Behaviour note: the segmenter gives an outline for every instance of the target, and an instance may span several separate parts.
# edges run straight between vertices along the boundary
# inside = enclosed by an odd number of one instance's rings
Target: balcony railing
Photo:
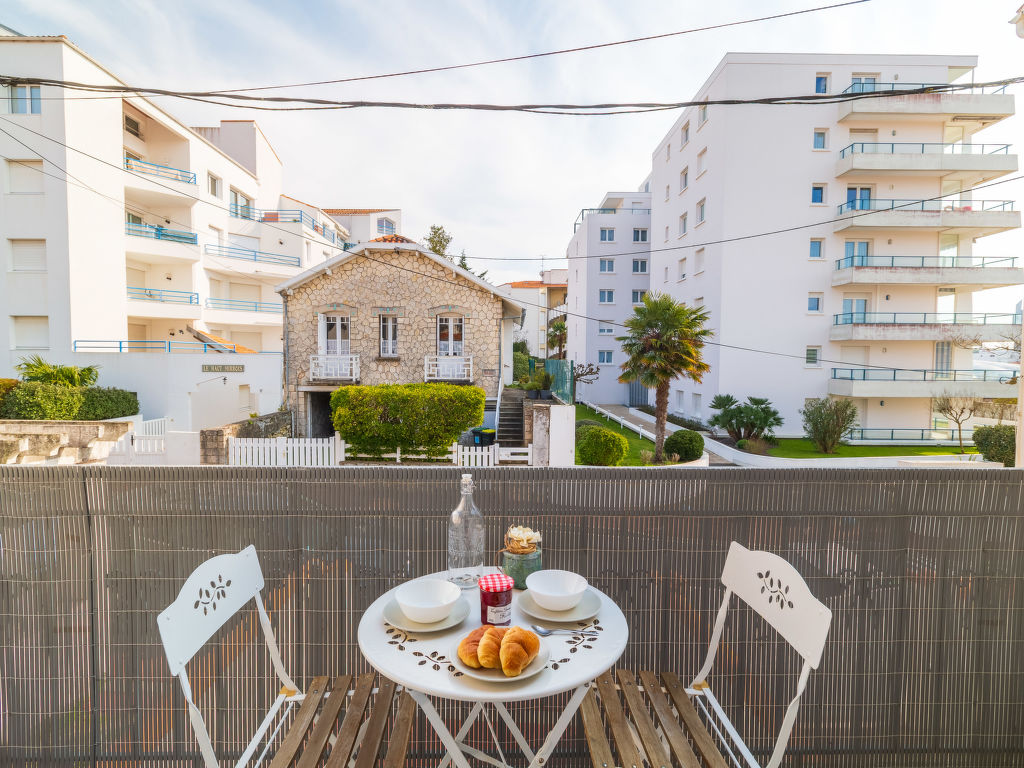
[[[196,174],[190,171],[157,164],[130,157],[125,155],[124,165],[127,170],[191,184],[196,184]]]
[[[939,92],[952,93],[968,93],[997,94],[1004,93],[1007,85],[995,86],[956,86],[948,83],[880,82],[861,82],[859,83],[852,83],[842,93],[869,93],[914,90],[925,88],[935,89]]]
[[[942,313],[894,312],[848,312],[834,315],[834,325],[863,324],[969,324],[978,325],[1009,324],[1021,324],[1021,313],[977,313],[955,312]]]
[[[1008,383],[1019,375],[1019,371],[980,369],[938,370],[921,369],[917,370],[905,369],[861,368],[833,368],[831,374],[832,380],[864,381],[951,382],[985,382]]]
[[[253,301],[216,298],[210,298],[206,299],[206,307],[210,309],[219,309],[254,312],[279,313],[283,312],[283,305],[278,303],[272,303]]]
[[[310,357],[310,380],[358,380],[360,375],[360,362],[358,354],[318,354]]]
[[[136,236],[187,244],[197,244],[197,233],[185,230],[177,230],[156,226],[126,222],[125,227],[126,234]]]
[[[959,440],[957,428],[854,428],[844,437],[849,440],[909,442],[928,442],[955,441]],[[963,437],[965,444],[972,439],[973,428],[966,426],[963,430]]]
[[[1011,144],[974,144],[952,143],[915,143],[911,142],[877,143],[856,142],[840,150],[840,157],[844,158],[856,154],[940,154],[963,155],[1009,154]]]
[[[574,224],[574,231],[580,226],[588,215],[603,214],[643,215],[651,215],[651,208],[587,208],[581,210]]]
[[[865,198],[846,201],[837,207],[838,213],[842,214],[854,211],[871,211],[892,210],[938,212],[951,211],[960,212],[983,211],[1014,211],[1014,200],[926,200],[904,199]]]
[[[330,243],[341,242],[341,238],[327,225],[321,223],[308,213],[300,209],[260,209],[250,206],[231,203],[229,207],[231,216],[263,223],[300,223],[320,235]]]
[[[233,353],[237,352],[236,346],[230,343],[218,344],[194,341],[150,340],[73,340],[73,351],[145,352],[190,352],[211,353],[224,352]]]
[[[232,246],[214,245],[207,244],[204,248],[205,254],[264,263],[278,264],[292,266],[301,266],[301,257],[264,252]]]
[[[424,370],[424,381],[471,381],[473,377],[473,356],[457,356],[433,355],[425,357]]]
[[[174,290],[155,289],[136,287],[127,287],[127,296],[128,300],[147,301],[176,304],[199,305],[199,293]]]
[[[993,267],[1004,268],[1017,268],[1017,257],[959,257],[937,256],[891,256],[869,255],[853,255],[837,259],[835,263],[837,270],[852,268],[985,268]]]

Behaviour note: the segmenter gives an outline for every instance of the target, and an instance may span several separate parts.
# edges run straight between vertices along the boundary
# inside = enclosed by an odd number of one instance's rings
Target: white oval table
[[[450,760],[460,768],[469,768],[466,754],[495,765],[507,766],[503,756],[500,762],[483,752],[462,742],[477,716],[484,716],[497,746],[497,740],[483,705],[491,705],[507,726],[532,768],[544,766],[586,695],[589,683],[612,667],[624,651],[628,638],[628,627],[622,611],[607,595],[591,587],[602,602],[598,614],[588,621],[558,624],[533,618],[518,609],[518,591],[514,591],[511,624],[527,627],[533,623],[552,629],[588,630],[586,634],[554,634],[542,639],[550,651],[550,658],[543,671],[523,681],[494,683],[474,679],[460,673],[451,661],[460,640],[473,629],[481,625],[479,589],[463,590],[463,596],[470,604],[470,614],[460,625],[435,633],[413,633],[388,625],[383,616],[383,609],[394,597],[394,588],[381,596],[362,614],[357,633],[359,647],[367,661],[379,672],[407,689],[449,752],[441,768]],[[565,691],[574,691],[542,745],[534,752],[506,708],[504,702],[542,699]],[[454,736],[430,701],[429,696],[474,703],[464,723]],[[446,578],[442,572],[425,577]],[[496,568],[487,568],[484,572],[496,572]]]

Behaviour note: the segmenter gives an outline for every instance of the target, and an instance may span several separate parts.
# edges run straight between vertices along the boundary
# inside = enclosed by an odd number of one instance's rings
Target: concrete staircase
[[[496,437],[499,444],[506,447],[523,447],[523,401],[525,397],[525,391],[516,389],[504,389],[500,406],[500,412]]]

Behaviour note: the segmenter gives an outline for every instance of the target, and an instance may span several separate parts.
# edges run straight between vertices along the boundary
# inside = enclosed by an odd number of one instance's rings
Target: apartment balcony
[[[193,292],[135,287],[127,287],[128,314],[137,317],[179,319],[194,319],[200,316],[199,294]]]
[[[1005,87],[989,88],[979,87],[951,90],[949,84],[907,83],[852,84],[847,92],[864,94],[911,90],[926,87],[942,89],[934,93],[861,98],[837,104],[837,120],[842,123],[874,123],[886,119],[938,121],[970,126],[976,129],[995,123],[1014,114],[1014,96],[1005,93]]]
[[[299,224],[317,234],[329,243],[343,247],[343,237],[335,232],[330,225],[320,222],[306,211],[299,209],[259,209],[254,207],[231,203],[229,208],[231,216],[261,223],[276,224]]]
[[[209,263],[213,266],[218,266],[231,273],[243,272],[249,274],[264,274],[287,277],[294,276],[301,265],[300,256],[295,256],[265,252],[233,246],[216,245],[206,244],[203,253],[216,258]],[[220,262],[221,259],[232,260],[228,263]]]
[[[945,393],[970,395],[980,398],[1014,397],[1015,393],[1013,382],[1018,373],[1014,371],[978,369],[956,370],[921,370],[870,368],[832,368],[828,387],[829,394],[840,396],[860,398],[935,398]]]
[[[462,382],[469,382],[473,380],[473,356],[437,355],[425,356],[424,369],[424,380],[428,382],[433,381]]]
[[[125,155],[124,162],[125,169],[130,171],[160,178],[160,179],[194,185],[196,184],[196,176],[194,172],[153,163]]]
[[[848,201],[836,207],[838,218],[834,224],[834,230],[851,236],[876,233],[880,230],[908,228],[917,231],[932,231],[976,237],[994,234],[1020,227],[1020,213],[1014,210],[1014,200],[933,200],[866,198]]]
[[[938,444],[942,443],[949,444],[958,443],[958,430],[954,428],[940,428],[927,427],[923,428],[855,428],[846,434],[845,439],[853,443],[869,444],[876,443],[882,444],[891,443],[901,444],[918,442]],[[963,427],[963,440],[965,445],[972,444],[973,427]]]
[[[891,143],[854,143],[840,150],[836,165],[836,177],[846,179],[891,174],[910,176],[924,176],[966,180],[973,184],[990,180],[1019,170],[1017,156],[1010,153],[1010,144],[915,143],[895,142]]]
[[[1018,337],[1021,332],[1021,315],[1010,313],[976,313],[954,312],[945,313],[911,312],[849,312],[835,315],[829,338],[834,341],[856,340],[865,341],[943,341],[955,336],[986,341],[998,341],[1010,337]]]
[[[922,285],[969,286],[980,289],[1024,283],[1024,270],[1018,266],[1018,259],[1011,257],[971,257],[850,255],[836,260],[832,280],[834,286],[853,284],[877,285],[882,284],[918,284]]]
[[[636,216],[650,216],[651,212],[651,208],[586,208],[581,210],[574,224],[574,232],[582,225],[586,217],[593,215],[613,215]],[[638,246],[643,243],[637,243]]]
[[[237,353],[236,345],[228,343],[224,344],[195,341],[133,340],[106,339],[102,340],[76,340],[72,344],[73,351],[78,352],[141,353],[200,353],[204,354],[221,353]],[[280,354],[278,353],[258,353],[262,354]]]
[[[311,356],[310,360],[309,377],[310,381],[358,381],[360,376],[360,359],[358,354],[320,354]]]
[[[568,310],[568,306],[565,302],[558,305],[549,308],[547,312],[547,322],[549,325],[560,320],[565,322]]]
[[[127,252],[148,263],[159,263],[169,261],[197,261],[201,254],[197,246],[198,239],[196,233],[188,230],[182,230],[129,222],[125,224],[126,241],[125,248]]]
[[[283,304],[254,301],[217,298],[206,298],[203,320],[216,325],[225,324],[236,325],[281,326],[282,320]]]

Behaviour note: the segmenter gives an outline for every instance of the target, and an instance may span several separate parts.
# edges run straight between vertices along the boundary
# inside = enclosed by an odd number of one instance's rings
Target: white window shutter
[[[45,240],[10,240],[12,259],[11,267],[13,271],[46,271],[46,255]]]
[[[322,313],[317,313],[317,328],[318,354],[325,354],[327,350],[327,337],[326,316]]]

